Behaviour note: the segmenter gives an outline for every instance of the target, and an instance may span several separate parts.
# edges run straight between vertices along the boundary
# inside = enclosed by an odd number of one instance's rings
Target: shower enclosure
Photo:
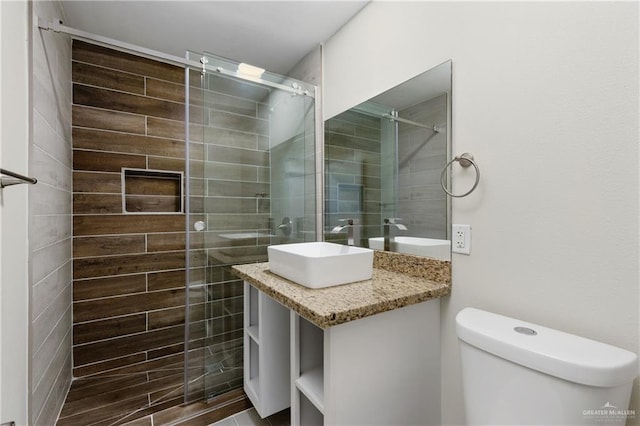
[[[267,261],[267,245],[316,240],[315,86],[207,54],[188,52],[187,62],[195,65],[186,68],[187,116],[186,194],[187,280],[185,327],[185,402],[206,399],[242,386],[243,363],[243,284],[230,271],[230,265]]]

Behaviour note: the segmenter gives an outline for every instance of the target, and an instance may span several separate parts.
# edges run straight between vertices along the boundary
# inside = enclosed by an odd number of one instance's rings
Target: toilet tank
[[[624,425],[628,417],[635,415],[628,408],[632,385],[638,371],[637,354],[613,346],[523,321],[472,308],[465,308],[456,316],[456,330],[459,337],[466,419],[469,425],[620,425]]]

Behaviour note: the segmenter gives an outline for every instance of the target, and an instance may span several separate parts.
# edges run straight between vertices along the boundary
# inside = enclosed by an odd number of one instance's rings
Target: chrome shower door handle
[[[206,229],[206,225],[204,221],[196,221],[193,226],[195,231],[196,231],[200,232],[205,230]]]

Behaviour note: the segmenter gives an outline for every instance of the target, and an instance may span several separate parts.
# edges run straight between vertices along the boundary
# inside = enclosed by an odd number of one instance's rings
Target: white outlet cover
[[[471,226],[468,224],[453,224],[452,227],[452,243],[451,241],[452,252],[455,253],[470,255],[471,247]]]

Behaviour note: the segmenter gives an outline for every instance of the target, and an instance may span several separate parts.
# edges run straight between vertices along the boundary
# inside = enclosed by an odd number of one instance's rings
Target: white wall
[[[453,317],[464,306],[473,306],[553,327],[639,352],[639,235],[638,114],[639,11],[637,2],[535,2],[519,3],[497,2],[373,2],[325,44],[325,119],[330,117],[422,71],[451,58],[453,62],[453,153],[473,152],[483,173],[480,186],[470,197],[453,200],[453,223],[470,223],[474,231],[471,256],[453,255],[453,294],[442,301],[442,393],[443,424],[460,424],[464,422],[459,359]],[[458,193],[472,185],[473,172],[454,170],[454,187]],[[637,379],[631,407],[640,413]],[[630,423],[640,423],[640,414]]]
[[[28,349],[28,206],[27,185],[18,185],[0,189],[0,344],[0,423],[12,421],[21,426],[28,424],[28,373],[27,369]],[[29,104],[28,27],[28,2],[2,2],[0,4],[0,39],[1,49],[0,72],[0,164],[3,168],[26,175],[28,166]]]

